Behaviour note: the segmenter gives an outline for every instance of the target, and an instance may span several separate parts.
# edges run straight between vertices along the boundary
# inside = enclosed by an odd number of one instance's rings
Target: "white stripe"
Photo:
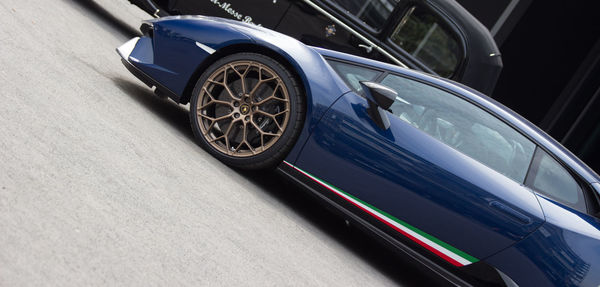
[[[292,167],[314,180],[328,187],[332,191],[350,201],[358,205],[372,213],[375,214],[382,219],[407,233],[421,241],[425,244],[435,249],[460,263],[463,265],[471,264],[471,262],[458,255],[447,249],[428,239],[400,224],[388,218],[384,215],[378,212],[356,200],[350,197],[345,194],[338,191],[330,185],[293,166]]]

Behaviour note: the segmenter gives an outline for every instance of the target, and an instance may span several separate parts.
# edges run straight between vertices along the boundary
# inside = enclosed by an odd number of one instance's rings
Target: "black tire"
[[[271,58],[264,55],[253,53],[238,53],[221,58],[206,69],[197,81],[190,100],[190,121],[194,135],[199,145],[225,164],[239,168],[253,170],[271,168],[280,163],[289,152],[295,143],[303,126],[305,110],[304,96],[297,80],[286,68]]]

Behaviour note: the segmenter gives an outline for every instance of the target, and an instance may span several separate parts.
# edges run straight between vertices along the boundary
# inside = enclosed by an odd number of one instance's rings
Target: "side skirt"
[[[472,285],[433,261],[414,250],[405,244],[401,242],[354,213],[342,205],[326,196],[321,192],[312,187],[304,181],[305,177],[300,173],[295,170],[284,163],[278,166],[277,171],[290,181],[298,185],[303,189],[307,191],[312,195],[317,197],[321,203],[335,212],[353,221],[356,225],[384,243],[400,251],[409,256],[452,284],[456,286],[472,286]]]

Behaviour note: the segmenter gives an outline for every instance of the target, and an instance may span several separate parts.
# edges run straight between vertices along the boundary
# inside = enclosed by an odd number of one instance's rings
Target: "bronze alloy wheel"
[[[224,154],[235,157],[247,157],[257,155],[267,150],[277,142],[285,131],[290,117],[290,98],[286,84],[278,74],[271,68],[257,61],[249,60],[239,60],[224,64],[211,73],[201,87],[195,107],[195,112],[202,137],[214,148]]]

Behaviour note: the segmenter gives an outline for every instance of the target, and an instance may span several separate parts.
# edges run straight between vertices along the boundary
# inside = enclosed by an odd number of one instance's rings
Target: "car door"
[[[543,214],[534,194],[522,185],[535,148],[534,144],[510,126],[476,105],[452,93],[405,76],[379,73],[383,83],[395,89],[399,94],[387,115],[391,124],[390,129],[383,129],[376,125],[368,111],[369,105],[354,82],[364,79],[365,72],[356,73],[350,68],[351,64],[332,61],[332,66],[355,91],[342,96],[321,119],[295,163],[296,168],[307,174],[321,186],[321,191],[333,200],[338,200],[364,219],[401,241],[415,242],[426,254],[435,255],[456,266],[468,265],[502,250],[523,238],[543,222]]]

